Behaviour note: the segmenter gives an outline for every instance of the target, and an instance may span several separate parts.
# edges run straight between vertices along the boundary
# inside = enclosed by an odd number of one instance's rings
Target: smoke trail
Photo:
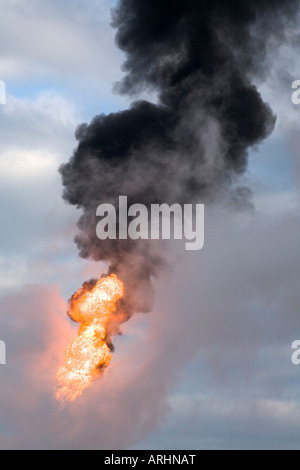
[[[285,31],[294,19],[299,7],[299,0],[135,0],[120,0],[113,14],[113,26],[117,29],[116,40],[118,45],[126,54],[124,69],[127,75],[116,87],[119,92],[134,96],[145,90],[157,92],[157,105],[144,101],[135,101],[129,110],[113,114],[96,116],[90,124],[82,124],[77,131],[78,146],[69,162],[61,168],[65,200],[83,210],[78,224],[80,231],[76,241],[82,257],[109,262],[111,272],[116,272],[125,283],[127,295],[127,312],[151,310],[151,278],[156,275],[164,259],[163,254],[148,241],[99,241],[96,235],[96,208],[101,202],[117,205],[119,194],[128,196],[129,204],[140,203],[147,205],[154,203],[190,203],[195,200],[207,203],[228,189],[235,178],[246,170],[249,149],[263,141],[273,130],[276,119],[270,108],[263,100],[253,83],[253,76],[263,75],[267,68],[269,54],[285,40]],[[234,194],[233,199],[247,199],[247,190],[241,188]]]

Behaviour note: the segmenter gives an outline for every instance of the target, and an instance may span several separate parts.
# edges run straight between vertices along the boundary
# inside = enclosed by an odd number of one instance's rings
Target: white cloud
[[[67,161],[71,155],[75,144],[74,130],[80,118],[73,104],[54,92],[41,93],[34,99],[18,99],[10,95],[7,105],[0,108],[0,209],[2,216],[0,234],[0,266],[1,290],[16,287],[29,280],[45,282],[53,275],[52,262],[42,263],[53,242],[56,238],[56,249],[52,249],[52,260],[58,257],[61,252],[69,253],[64,244],[64,239],[68,240],[71,254],[73,249],[77,258],[76,250],[73,246],[73,231],[68,228],[75,225],[77,215],[61,198],[62,186],[58,170],[61,163]]]
[[[1,67],[3,78],[7,80],[20,79],[20,74],[23,79],[37,76],[50,77],[54,75],[72,75],[80,73],[81,77],[95,76],[100,82],[111,79],[119,72],[121,55],[114,45],[114,33],[110,26],[109,3],[107,0],[95,1],[78,0],[70,2],[53,1],[45,0],[41,3],[35,0],[29,0],[25,3],[17,1],[3,0],[1,6],[0,31],[0,40],[5,53],[1,60]]]
[[[5,179],[23,185],[26,180],[34,181],[44,177],[45,178],[49,175],[49,171],[52,174],[57,171],[57,166],[59,159],[53,154],[35,150],[31,151],[25,150],[18,148],[12,148],[2,153],[0,151],[0,179]]]
[[[13,96],[8,96],[6,105],[0,108],[0,119],[1,123],[0,134],[0,149],[21,147],[22,149],[27,148],[44,148],[48,150],[54,150],[62,152],[70,143],[75,141],[74,135],[74,131],[80,119],[79,115],[74,105],[55,92],[46,91],[48,92],[39,93],[34,99],[19,99]]]

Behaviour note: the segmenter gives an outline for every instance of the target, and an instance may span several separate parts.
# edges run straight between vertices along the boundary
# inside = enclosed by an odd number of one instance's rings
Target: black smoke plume
[[[209,202],[228,193],[233,183],[246,169],[249,149],[263,141],[273,130],[276,120],[269,106],[263,100],[253,82],[255,77],[263,77],[278,46],[285,41],[285,33],[298,14],[299,0],[120,0],[113,12],[113,25],[116,29],[116,43],[127,56],[124,66],[125,78],[116,87],[118,92],[133,96],[145,91],[155,92],[156,104],[145,101],[135,101],[129,110],[113,114],[96,116],[89,125],[81,124],[76,133],[78,146],[69,162],[61,168],[65,200],[83,211],[78,224],[81,233],[75,238],[82,257],[105,261],[126,283],[128,313],[151,310],[151,278],[156,275],[164,259],[160,250],[148,241],[99,241],[96,235],[96,207],[102,203],[112,203],[117,206],[119,195],[126,195],[130,204],[175,203]],[[239,188],[232,195],[232,201],[247,200],[247,189]]]

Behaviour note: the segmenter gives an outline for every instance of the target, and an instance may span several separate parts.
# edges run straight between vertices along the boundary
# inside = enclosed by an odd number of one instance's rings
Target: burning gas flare
[[[71,300],[69,315],[72,319],[80,324],[78,336],[67,348],[65,352],[65,365],[58,370],[57,377],[60,385],[55,389],[55,395],[57,400],[63,402],[71,402],[81,395],[85,389],[91,386],[92,382],[98,378],[101,374],[102,369],[110,365],[112,355],[106,340],[110,337],[109,325],[114,323],[114,315],[117,309],[117,301],[123,297],[124,293],[124,285],[114,274],[106,278],[102,278],[94,285],[92,289],[86,284],[74,294]]]

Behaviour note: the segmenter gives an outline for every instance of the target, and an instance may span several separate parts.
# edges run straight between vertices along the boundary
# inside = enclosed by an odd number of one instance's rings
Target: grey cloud
[[[298,307],[300,299],[297,284],[299,277],[297,224],[295,212],[266,221],[257,216],[246,221],[229,213],[221,217],[218,211],[208,213],[207,242],[205,250],[197,256],[191,257],[176,247],[177,263],[172,276],[162,276],[156,284],[157,294],[155,307],[152,315],[136,317],[124,327],[124,338],[118,340],[113,363],[103,378],[75,404],[63,410],[57,409],[50,392],[50,385],[55,383],[54,377],[55,368],[46,369],[49,381],[42,391],[20,374],[18,383],[18,368],[25,363],[28,369],[33,358],[25,355],[29,342],[23,344],[20,351],[21,363],[12,361],[7,378],[7,390],[22,387],[25,397],[32,396],[30,408],[19,394],[13,407],[13,397],[3,394],[0,402],[6,409],[6,423],[15,437],[6,443],[7,447],[38,448],[126,448],[152,446],[162,448],[207,448],[296,447],[294,434],[300,430],[292,415],[299,412],[298,390],[299,384],[297,368],[290,363],[290,346],[299,331]],[[39,317],[38,326],[27,338],[44,331],[53,315],[47,315],[50,307],[54,314],[56,302],[49,305],[49,293],[42,301],[38,289],[31,294],[18,294],[2,303],[12,316],[2,324],[20,326],[20,332],[25,331],[23,321],[17,317],[21,311],[32,311],[30,318]],[[49,340],[42,335],[38,341],[32,341],[34,358],[48,350],[54,333],[48,326]],[[31,412],[36,416],[42,407],[42,420],[37,417],[32,422],[30,433],[25,434],[25,424]],[[22,410],[17,429],[12,430],[15,414]],[[8,335],[13,345],[16,338],[16,330]],[[274,425],[282,427],[277,436]],[[65,343],[62,333],[58,344]],[[284,432],[286,436],[280,445],[279,441]],[[65,325],[61,311],[60,323]]]

